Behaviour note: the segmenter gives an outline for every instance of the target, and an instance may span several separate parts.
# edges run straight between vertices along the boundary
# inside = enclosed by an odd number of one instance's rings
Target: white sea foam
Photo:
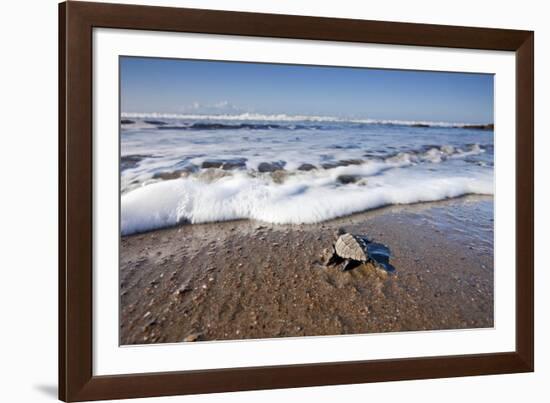
[[[121,232],[126,235],[171,226],[184,222],[201,223],[240,219],[253,219],[271,223],[288,224],[314,223],[390,204],[405,204],[439,200],[469,194],[493,194],[492,173],[479,174],[475,177],[429,175],[409,169],[405,175],[400,168],[383,175],[371,176],[357,184],[338,185],[337,177],[342,174],[364,173],[359,166],[350,166],[320,172],[297,174],[290,177],[282,184],[276,184],[267,175],[253,177],[244,172],[237,172],[213,182],[206,183],[194,177],[163,181],[141,187],[121,196]],[[376,174],[376,166],[371,173]]]
[[[371,176],[392,168],[398,168],[425,163],[438,164],[446,160],[453,160],[482,154],[486,151],[477,144],[466,146],[462,148],[449,145],[438,147],[432,147],[426,150],[411,150],[407,152],[400,152],[389,156],[365,157],[361,149],[345,150],[347,149],[331,150],[331,160],[324,160],[327,156],[327,148],[323,147],[318,149],[310,148],[306,151],[304,149],[291,144],[275,146],[271,149],[252,147],[246,152],[231,149],[231,144],[226,143],[224,149],[227,154],[217,153],[214,149],[217,145],[193,145],[185,149],[189,156],[181,166],[181,153],[162,155],[163,149],[157,150],[157,156],[143,159],[138,166],[123,172],[122,179],[122,189],[123,193],[140,186],[151,183],[158,173],[170,173],[185,167],[193,169],[187,169],[186,173],[191,175],[205,163],[212,160],[229,161],[240,158],[244,160],[242,168],[248,171],[257,172],[261,164],[267,161],[278,161],[284,164],[284,172],[291,173],[301,172],[300,167],[304,164],[310,164],[318,169],[322,169],[327,166],[332,168],[326,175],[334,179],[340,175],[353,175],[362,177]],[[191,148],[198,153],[193,156]]]

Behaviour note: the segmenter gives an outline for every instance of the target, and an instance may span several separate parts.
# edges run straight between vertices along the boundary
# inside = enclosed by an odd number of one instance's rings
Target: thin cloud
[[[218,113],[241,113],[245,111],[244,109],[233,104],[226,100],[222,100],[214,103],[203,103],[195,101],[187,105],[185,105],[180,108],[181,112],[189,112],[205,114]]]

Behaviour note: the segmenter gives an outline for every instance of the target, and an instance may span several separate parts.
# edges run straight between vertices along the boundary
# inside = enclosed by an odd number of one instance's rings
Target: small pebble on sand
[[[197,341],[200,337],[202,335],[199,333],[193,333],[184,338],[183,342],[193,342]]]

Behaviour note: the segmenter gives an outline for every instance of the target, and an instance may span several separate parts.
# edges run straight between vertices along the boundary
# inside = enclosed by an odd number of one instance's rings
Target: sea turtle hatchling
[[[358,266],[363,263],[371,262],[378,267],[388,272],[392,272],[396,269],[389,263],[391,253],[388,247],[382,244],[373,242],[365,236],[343,233],[336,241],[333,248],[333,253],[326,263],[327,266],[336,265],[342,263],[342,271],[350,270]]]

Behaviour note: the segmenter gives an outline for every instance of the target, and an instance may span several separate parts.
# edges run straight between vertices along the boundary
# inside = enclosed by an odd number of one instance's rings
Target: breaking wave
[[[125,235],[167,227],[182,223],[200,223],[240,219],[253,219],[273,223],[314,223],[387,205],[434,201],[470,194],[493,194],[493,154],[494,134],[492,130],[473,130],[450,123],[422,122],[357,120],[351,121],[333,117],[247,114],[222,116],[147,114],[123,114],[121,121],[121,232]]]
[[[241,219],[253,219],[271,223],[288,224],[315,223],[387,205],[406,204],[440,200],[470,194],[493,194],[492,174],[475,177],[459,176],[450,177],[396,176],[368,177],[364,183],[338,184],[338,173],[324,170],[323,174],[306,173],[291,177],[281,184],[277,184],[266,177],[252,177],[243,172],[237,172],[213,182],[205,182],[193,177],[158,182],[138,188],[121,196],[121,232],[125,235],[172,226],[182,223],[201,223]],[[372,176],[377,172],[373,169]]]
[[[452,122],[422,121],[402,120],[380,119],[368,119],[347,118],[328,116],[302,115],[272,114],[249,113],[233,114],[219,114],[215,115],[193,114],[157,113],[143,113],[123,112],[121,116],[123,120],[136,119],[162,119],[175,120],[198,121],[235,121],[278,122],[308,122],[331,123],[350,123],[369,124],[392,125],[426,127],[451,127],[462,128],[483,126],[480,124],[473,125],[468,123]]]

